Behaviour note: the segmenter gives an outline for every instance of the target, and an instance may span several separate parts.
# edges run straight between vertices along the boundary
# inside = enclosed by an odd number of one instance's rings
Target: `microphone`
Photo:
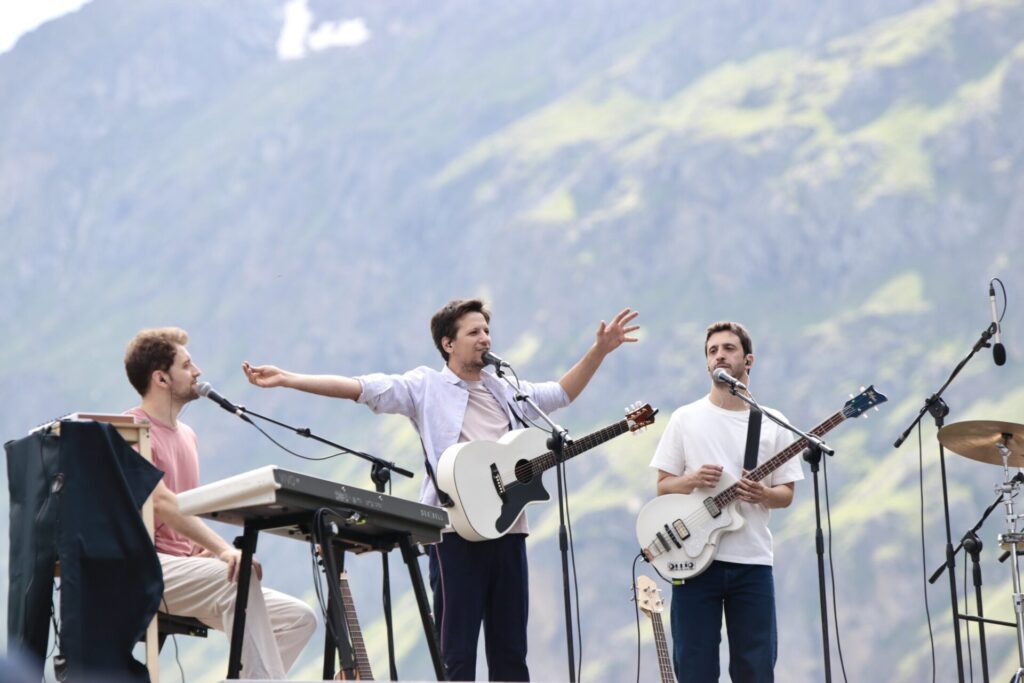
[[[510,364],[494,354],[489,349],[482,354],[482,361],[487,365],[492,365],[497,369],[504,367],[511,367]]]
[[[213,401],[225,410],[234,414],[243,419],[248,419],[243,415],[243,411],[215,391],[209,382],[202,382],[197,385],[196,389],[196,393],[200,396],[206,397]]]
[[[728,385],[735,391],[742,390],[747,390],[747,388],[742,382],[731,376],[724,368],[717,368],[712,372],[713,379],[717,382]]]
[[[993,358],[996,366],[1000,366],[1004,365],[1006,361],[1006,353],[1005,348],[1001,342],[1001,327],[997,315],[996,303],[994,287],[990,280],[989,291],[989,297],[994,331]]]

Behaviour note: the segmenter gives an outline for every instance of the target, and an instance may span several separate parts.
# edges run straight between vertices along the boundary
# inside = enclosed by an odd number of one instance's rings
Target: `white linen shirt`
[[[421,439],[430,464],[436,475],[438,460],[446,448],[458,443],[469,398],[469,392],[467,384],[445,365],[440,371],[422,365],[401,375],[374,373],[356,377],[362,388],[358,401],[368,406],[373,412],[405,415],[411,420]],[[521,392],[531,397],[544,412],[551,412],[569,404],[569,397],[557,381],[534,383],[522,381],[520,385]],[[510,407],[516,393],[507,383],[490,372],[484,371],[480,374],[485,386],[507,413],[511,425],[519,425]],[[429,475],[425,475],[421,488],[420,503],[438,506],[440,501]],[[517,411],[533,419],[540,417],[523,401],[516,406]]]

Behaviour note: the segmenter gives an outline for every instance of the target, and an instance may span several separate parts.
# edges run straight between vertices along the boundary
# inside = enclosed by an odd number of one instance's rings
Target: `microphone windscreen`
[[[996,343],[993,347],[993,357],[996,365],[1001,366],[1005,364],[1006,360],[1006,353],[1005,348],[1002,343]]]

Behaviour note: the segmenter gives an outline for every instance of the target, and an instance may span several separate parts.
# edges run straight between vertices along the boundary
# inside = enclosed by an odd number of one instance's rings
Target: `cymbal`
[[[1006,422],[982,420],[958,422],[945,426],[938,431],[939,442],[951,451],[964,457],[986,463],[1002,465],[1003,461],[1000,451],[996,446],[1002,442],[1009,450],[1008,466],[1018,468],[1024,467],[1024,425]]]

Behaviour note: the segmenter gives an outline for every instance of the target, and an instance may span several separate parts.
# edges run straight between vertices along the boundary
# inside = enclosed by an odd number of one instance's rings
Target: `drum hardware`
[[[1005,531],[998,535],[998,542],[1012,560],[1011,573],[1018,655],[1018,668],[1011,679],[1011,683],[1024,683],[1024,595],[1021,588],[1019,558],[1024,551],[1024,533],[1017,528],[1018,522],[1024,515],[1015,513],[1013,501],[1024,481],[1021,471],[1011,476],[1010,468],[1024,468],[1024,425],[994,421],[968,421],[949,425],[940,429],[938,434],[939,442],[954,453],[979,462],[1001,465],[1004,473],[1003,481],[993,488],[998,495],[997,500],[986,512],[981,521],[1001,502],[1005,509],[1004,521]],[[997,623],[984,619],[981,605],[980,570],[975,559],[975,581],[979,616],[974,621],[978,621],[982,655],[984,679],[988,681],[987,660],[984,637],[984,623]],[[966,537],[962,544],[973,555]],[[977,527],[967,535],[974,536]],[[976,545],[980,553],[980,539]]]

